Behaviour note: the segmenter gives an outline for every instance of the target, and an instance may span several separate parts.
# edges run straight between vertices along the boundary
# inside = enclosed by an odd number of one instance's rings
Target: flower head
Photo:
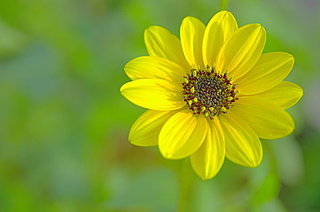
[[[266,30],[260,24],[249,24],[239,28],[233,15],[227,11],[221,11],[212,17],[207,26],[194,17],[186,17],[182,22],[180,30],[180,40],[166,29],[159,26],[152,26],[145,31],[145,42],[149,55],[136,58],[127,63],[125,67],[125,73],[133,80],[121,86],[121,93],[131,102],[148,110],[138,118],[132,127],[129,136],[129,140],[132,144],[140,146],[149,146],[158,145],[163,157],[170,159],[180,159],[190,156],[192,166],[196,173],[203,179],[209,179],[213,177],[219,172],[226,157],[234,163],[249,167],[255,167],[259,165],[262,159],[262,146],[259,138],[268,139],[274,139],[286,136],[294,130],[294,121],[285,110],[294,105],[303,96],[303,91],[298,85],[283,80],[290,72],[294,63],[293,55],[283,52],[263,53],[266,37]]]

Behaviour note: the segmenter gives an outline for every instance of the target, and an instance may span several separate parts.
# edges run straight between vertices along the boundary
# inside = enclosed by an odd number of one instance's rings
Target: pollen
[[[233,103],[239,99],[235,96],[238,92],[236,89],[236,85],[231,83],[231,79],[225,74],[220,74],[216,72],[214,68],[209,67],[205,70],[197,69],[192,69],[190,74],[184,77],[184,82],[182,83],[184,100],[186,103],[188,108],[193,111],[194,114],[202,114],[206,117],[212,119],[220,114],[224,114],[228,112]]]

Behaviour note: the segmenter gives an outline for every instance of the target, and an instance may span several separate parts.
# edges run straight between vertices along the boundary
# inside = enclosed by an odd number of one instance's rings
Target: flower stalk
[[[228,5],[228,0],[220,0],[220,10],[226,10]]]
[[[194,193],[195,187],[195,179],[190,171],[189,161],[187,160],[183,160],[185,161],[182,161],[180,169],[178,169],[178,174],[180,186],[179,191],[179,197],[177,209],[178,212],[189,212],[194,211],[193,208]]]

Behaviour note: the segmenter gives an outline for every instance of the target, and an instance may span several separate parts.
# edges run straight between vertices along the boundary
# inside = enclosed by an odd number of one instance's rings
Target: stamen
[[[184,77],[184,82],[182,83],[183,89],[184,100],[187,104],[188,108],[193,111],[194,114],[202,114],[206,117],[212,119],[222,113],[226,113],[232,105],[239,98],[236,98],[237,91],[234,84],[231,83],[231,79],[227,77],[227,74],[220,74],[216,73],[214,67],[207,66],[206,70],[196,69],[192,69],[190,74]]]

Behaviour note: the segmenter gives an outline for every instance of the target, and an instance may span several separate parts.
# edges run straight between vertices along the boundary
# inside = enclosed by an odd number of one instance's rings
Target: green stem
[[[190,212],[194,211],[193,208],[193,203],[195,183],[195,179],[190,171],[191,168],[188,160],[184,160],[181,165],[181,169],[180,169],[178,174],[179,176],[180,188],[179,195],[179,199],[178,203],[177,212]]]
[[[228,5],[228,0],[220,0],[220,10],[226,10]]]

